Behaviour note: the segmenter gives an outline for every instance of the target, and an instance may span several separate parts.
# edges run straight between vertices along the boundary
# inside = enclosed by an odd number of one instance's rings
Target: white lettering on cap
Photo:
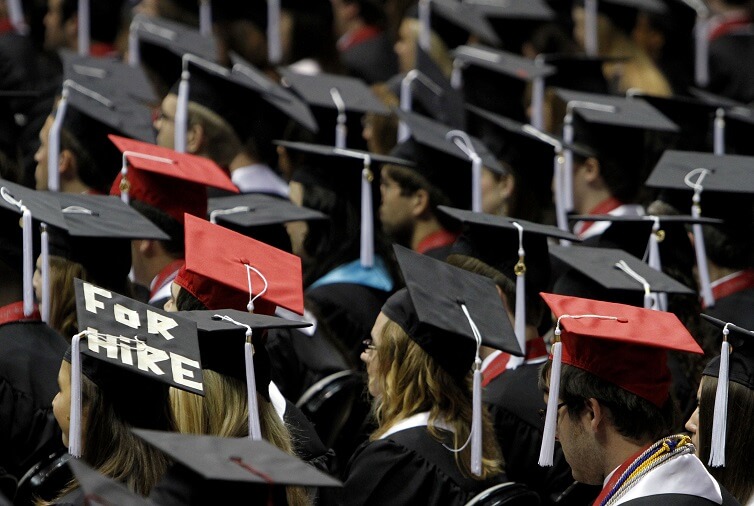
[[[184,365],[189,366],[195,369],[199,370],[199,364],[197,361],[189,359],[178,354],[170,352],[170,354],[173,379],[175,383],[192,388],[199,391],[203,391],[203,387],[202,383],[188,379],[188,378],[195,378],[195,372],[184,368]]]
[[[88,283],[83,283],[85,303],[85,309],[90,312],[96,314],[98,309],[104,309],[104,304],[95,298],[95,294],[99,295],[105,298],[112,298],[112,293]]]
[[[152,311],[148,309],[147,314],[148,333],[153,334],[161,334],[166,340],[170,340],[175,337],[168,332],[169,330],[178,326],[178,323],[173,319]]]

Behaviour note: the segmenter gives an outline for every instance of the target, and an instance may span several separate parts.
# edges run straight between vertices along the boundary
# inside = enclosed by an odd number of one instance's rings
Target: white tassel
[[[532,125],[538,130],[542,130],[544,126],[544,100],[545,86],[544,77],[537,77],[532,81],[531,118]]]
[[[15,31],[21,35],[28,35],[29,28],[25,21],[23,11],[20,0],[8,0],[7,2],[8,18]]]
[[[187,149],[188,112],[189,90],[189,82],[190,74],[187,68],[187,63],[184,59],[184,68],[181,74],[181,79],[179,84],[175,118],[174,148],[176,152],[185,153]]]
[[[371,187],[373,176],[371,169],[371,159],[368,155],[364,161],[364,167],[362,171],[361,184],[361,224],[360,247],[360,260],[362,267],[369,268],[373,267],[374,263],[374,234],[372,185]]]
[[[418,18],[420,23],[419,38],[419,45],[428,55],[431,51],[431,11],[430,0],[418,0]]]
[[[585,24],[585,51],[588,56],[597,56],[599,51],[598,42],[597,26],[598,20],[597,0],[584,0]]]
[[[574,206],[573,199],[573,153],[571,149],[565,148],[564,153],[565,161],[564,168],[562,172],[562,185],[561,189],[562,195],[562,204],[566,213],[572,211]],[[572,144],[574,138],[573,115],[569,112],[565,118],[563,129],[564,144],[568,145]]]
[[[246,378],[248,401],[249,419],[249,436],[251,440],[258,441],[262,439],[257,397],[256,384],[253,356],[253,346],[251,342],[251,332],[248,331],[244,350],[245,354]]]
[[[281,4],[280,0],[267,0],[267,13],[268,17],[267,22],[268,59],[271,65],[278,65],[282,60],[282,49],[280,31],[280,16]]]
[[[696,258],[702,299],[705,307],[713,307],[715,302],[711,287],[707,258],[702,226],[701,224],[693,224],[692,227],[694,237]],[[698,168],[689,172],[684,178],[684,183],[694,190],[691,209],[692,215],[695,219],[701,217],[701,194],[703,190],[702,181],[710,171],[704,168]],[[698,176],[697,180],[693,183],[692,178]]]
[[[567,218],[567,212],[565,207],[563,191],[563,183],[565,168],[565,162],[566,158],[564,152],[556,153],[554,160],[554,177],[555,189],[554,194],[556,213],[556,221],[559,229],[568,232],[569,228]],[[560,240],[561,245],[569,245],[570,241]]]
[[[525,281],[526,275],[525,256],[525,252],[523,244],[523,228],[518,222],[512,222],[518,233],[518,255],[519,259],[514,268],[514,272],[516,276],[516,292],[515,315],[514,330],[521,352],[526,356],[526,286]]]
[[[50,316],[50,306],[51,302],[50,283],[49,273],[50,269],[49,250],[49,234],[46,223],[41,223],[41,267],[42,289],[41,312],[41,317],[43,322],[48,323]]]
[[[416,77],[417,71],[411,69],[401,81],[400,96],[400,107],[401,111],[412,112],[412,84]],[[397,142],[400,143],[405,141],[409,138],[411,133],[409,128],[405,121],[399,120],[397,136]]]
[[[482,212],[482,160],[477,153],[473,152],[471,153],[472,167],[472,211],[480,213]]]
[[[481,476],[482,472],[482,389],[481,385],[482,381],[481,361],[478,356],[475,361],[475,367],[473,375],[472,419],[471,428],[471,472],[477,476]]]
[[[649,240],[649,248],[648,260],[647,262],[650,267],[657,271],[662,271],[661,260],[659,246],[658,234],[660,231],[660,225],[659,220],[654,217],[654,222]]]
[[[452,88],[456,90],[460,90],[463,85],[463,62],[457,59],[453,60],[453,67],[451,75],[450,83]]]
[[[725,154],[725,110],[719,107],[716,111],[716,116],[714,122],[713,149],[714,154],[719,156]]]
[[[60,191],[60,186],[59,181],[60,177],[59,172],[59,159],[61,131],[67,108],[69,92],[69,86],[64,82],[61,94],[61,98],[58,103],[53,121],[48,134],[48,191]]]
[[[538,463],[542,467],[548,467],[553,465],[555,437],[557,427],[559,390],[562,358],[562,342],[555,342],[551,347],[552,359],[548,399],[542,442]],[[558,339],[560,330],[556,329]]]
[[[90,54],[90,7],[89,0],[78,0],[78,9],[77,13],[78,21],[78,55],[87,56]]]
[[[335,140],[335,148],[345,149],[346,147],[347,130],[346,121],[347,120],[345,103],[340,92],[337,88],[334,87],[330,89],[330,94],[338,112],[336,121]]]
[[[202,36],[208,37],[212,37],[212,7],[211,0],[200,0],[199,11],[200,32]]]
[[[714,408],[714,413],[710,449],[710,455],[708,463],[710,467],[725,467],[725,450],[727,427],[727,418],[729,366],[729,362],[730,346],[727,340],[727,336],[729,332],[727,323],[723,330],[724,335],[721,350],[719,371]]]
[[[139,67],[141,59],[140,58],[139,39],[136,27],[139,21],[136,17],[132,22],[129,28],[128,39],[128,64],[133,67]]]
[[[31,213],[27,207],[22,205],[21,207],[22,215],[22,225],[23,229],[22,233],[23,255],[23,306],[24,316],[29,317],[34,311],[33,273],[34,273],[33,250],[32,234],[33,234]]]
[[[69,454],[77,458],[81,457],[82,448],[81,443],[81,429],[82,409],[81,386],[82,381],[81,370],[80,339],[86,334],[86,330],[73,336],[71,342],[71,383],[70,412],[69,439]]]
[[[695,81],[697,86],[702,87],[706,87],[709,82],[709,43],[708,38],[709,24],[707,19],[698,17],[694,30],[695,44]]]
[[[256,268],[248,264],[243,264],[246,269],[249,295],[249,301],[247,304],[247,310],[249,313],[253,313],[255,308],[254,301],[263,295],[268,291],[269,284],[265,276]],[[257,294],[254,296],[252,286],[251,271],[254,271],[262,280],[264,284],[264,288]],[[228,320],[238,325],[245,326],[250,330],[250,327],[231,320]]]

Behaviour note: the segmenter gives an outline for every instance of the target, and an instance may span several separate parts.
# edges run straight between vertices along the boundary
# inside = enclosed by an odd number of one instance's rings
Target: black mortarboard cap
[[[567,103],[576,101],[597,104],[614,108],[612,112],[582,108],[576,108],[575,113],[589,123],[604,126],[611,126],[646,130],[678,132],[678,126],[649,104],[641,99],[618,97],[593,93],[580,92],[562,89],[558,89],[557,94],[563,101]]]
[[[96,83],[103,83],[111,88],[115,94],[123,94],[145,104],[156,104],[159,100],[151,83],[144,72],[140,67],[134,67],[114,58],[104,57],[96,57],[80,55],[72,51],[63,49],[59,52],[63,63],[63,71],[64,79],[74,81],[85,87],[93,89],[102,88]]]
[[[129,506],[154,506],[152,503],[131,491],[122,484],[111,478],[105,476],[89,466],[81,460],[73,458],[67,462],[75,476],[76,480],[84,494],[85,500],[89,503],[108,505]]]
[[[336,128],[338,124],[339,106],[336,101],[342,100],[342,106],[346,116],[345,123],[347,128],[346,147],[353,148],[363,147],[365,143],[361,136],[362,132],[361,117],[368,112],[385,116],[389,115],[389,110],[374,94],[365,82],[354,77],[331,74],[304,75],[285,68],[278,68],[284,83],[295,91],[310,106],[319,126],[317,137],[317,143],[336,145]]]
[[[647,282],[652,292],[659,292],[681,294],[693,294],[694,291],[663,273],[653,269],[639,259],[620,249],[577,246],[552,246],[550,250],[551,255],[563,262],[610,293],[617,292],[643,293],[645,291],[642,283],[616,266],[621,260],[632,270]],[[561,283],[559,293],[567,295],[578,295],[561,291],[565,286]]]
[[[713,151],[713,124],[717,107],[709,103],[689,97],[678,96],[670,97],[663,97],[639,94],[638,96],[657,109],[680,127],[680,134],[672,149],[700,151],[705,150]]]
[[[602,69],[607,58],[590,56],[583,54],[577,54],[554,53],[539,55],[549,66],[556,68],[556,72],[545,79],[546,85],[561,88],[591,93],[608,94],[609,88]]]
[[[457,128],[464,128],[465,122],[464,100],[462,94],[451,86],[450,82],[430,56],[417,43],[416,52],[416,70],[423,75],[413,82],[413,95],[416,103],[412,109],[420,113],[433,118],[442,123]]]
[[[309,221],[327,219],[327,216],[319,211],[296,205],[287,200],[272,196],[261,194],[245,194],[208,199],[208,208],[210,220],[224,226],[231,225],[240,229],[247,229],[251,232],[257,228],[269,225],[280,225],[294,221]]]
[[[165,240],[169,237],[159,228],[117,197],[60,193],[56,195],[65,224],[64,230],[54,228],[50,229],[50,254],[62,257],[81,264],[85,268],[92,282],[112,289],[118,289],[123,287],[131,266],[130,239],[146,239]]]
[[[724,120],[725,124],[724,142],[725,146],[725,152],[731,154],[754,155],[754,147],[752,147],[751,139],[754,134],[754,109],[750,106],[722,96],[691,88],[689,93],[715,108],[721,108],[725,110]]]
[[[526,119],[526,105],[523,100],[527,84],[537,79],[542,79],[554,73],[555,69],[543,63],[537,63],[533,60],[508,52],[477,45],[458,47],[453,53],[455,61],[462,64],[464,96],[469,103],[499,114],[522,121]],[[543,85],[539,90],[544,91]]]
[[[250,485],[288,485],[310,487],[335,487],[342,486],[340,482],[310,465],[284,452],[266,441],[253,441],[247,438],[229,438],[201,435],[193,435],[137,429],[133,431],[136,435],[167,454],[173,461],[191,470],[194,474],[194,479],[200,479],[199,487],[209,482],[222,483],[235,482]]]
[[[137,40],[137,47],[129,47],[129,51],[138,53],[139,59],[145,66],[148,74],[154,81],[159,94],[164,95],[181,76],[183,55],[190,53],[209,61],[216,61],[218,57],[218,49],[214,38],[202,35],[199,30],[180,23],[164,19],[142,15],[136,15],[131,23],[130,32],[130,40]]]
[[[501,45],[500,39],[482,11],[475,6],[461,3],[455,0],[431,0],[430,5],[431,10],[430,21],[431,29],[439,36],[450,50],[467,42],[471,34],[476,35],[485,42],[497,46]],[[407,17],[418,17],[418,10],[413,7],[407,11]]]
[[[489,21],[502,42],[502,48],[518,53],[520,52],[523,44],[530,39],[533,32],[544,22],[554,20],[555,13],[544,0],[508,0],[504,2],[498,2],[487,0],[466,0],[462,4],[472,6],[478,9]]]
[[[391,296],[383,306],[382,311],[388,318],[396,323],[452,376],[463,377],[470,371],[476,352],[476,341],[469,321],[464,312],[465,307],[480,333],[483,345],[502,350],[517,356],[523,356],[512,327],[492,280],[395,245],[394,250],[407,287]]]
[[[195,322],[197,326],[202,367],[229,376],[246,381],[246,370],[244,354],[244,346],[246,339],[246,324],[254,331],[254,342],[258,344],[263,331],[270,329],[303,328],[311,325],[307,322],[288,320],[282,318],[229,309],[221,310],[191,311],[182,311],[177,313],[182,317]],[[269,368],[265,368],[268,376],[261,381],[259,375],[262,369],[259,365],[258,355],[261,350],[258,346],[254,356],[257,379],[257,389],[262,391],[267,398],[266,388],[269,383]],[[243,325],[238,325],[222,318],[224,315]]]
[[[747,195],[754,192],[754,171],[752,167],[754,163],[754,157],[735,155],[715,155],[711,153],[687,152],[668,150],[663,154],[645,184],[650,187],[674,189],[693,191],[693,187],[685,182],[688,178],[692,184],[699,177],[693,177],[692,171],[699,169],[708,169],[701,183],[704,194],[708,192],[734,194],[738,193]],[[702,195],[702,209],[704,209],[704,195]]]
[[[29,209],[33,220],[57,227],[62,229],[65,228],[65,221],[60,211],[60,206],[57,194],[52,194],[33,190],[16,183],[0,179],[0,187],[5,189],[1,192],[9,198],[0,198],[0,207],[20,215],[21,211],[19,207],[11,203],[8,199],[17,201]]]
[[[729,380],[740,384],[754,391],[754,331],[749,330],[738,326],[733,323],[726,322],[705,314],[701,314],[702,318],[719,329],[723,329],[728,324],[729,333],[728,340],[733,346],[729,358]],[[720,366],[720,357],[718,356],[710,361],[702,373],[707,376],[718,377]]]

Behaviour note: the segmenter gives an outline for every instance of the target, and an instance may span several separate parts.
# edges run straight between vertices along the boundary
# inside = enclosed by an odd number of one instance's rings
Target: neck
[[[641,442],[626,439],[616,432],[607,436],[607,442],[605,446],[605,453],[603,467],[603,480],[612,472],[622,464],[638,452],[639,452],[652,442]]]
[[[606,189],[601,187],[599,188],[595,188],[586,193],[580,201],[575,204],[575,211],[580,214],[588,214],[600,204],[606,200],[612,197],[611,193]]]
[[[739,271],[739,269],[734,269],[718,266],[713,263],[708,261],[708,268],[710,277],[710,281],[715,281],[725,277],[729,275]]]
[[[439,222],[433,217],[425,219],[419,219],[415,224],[411,240],[411,247],[414,251],[422,241],[430,235],[443,229]]]
[[[248,166],[260,163],[260,161],[252,156],[246,152],[239,152],[229,165],[229,170],[231,173],[237,169]]]
[[[23,300],[23,294],[22,287],[19,285],[12,284],[14,285],[4,287],[2,291],[0,291],[0,307],[8,305]]]
[[[351,35],[354,32],[362,28],[367,25],[359,18],[357,18],[350,20],[346,21],[345,24],[343,34],[345,36]]]
[[[137,275],[135,282],[149,288],[152,282],[160,273],[164,269],[172,262],[180,257],[175,257],[163,252],[148,259],[144,263],[144,268],[140,276]]]
[[[91,192],[92,188],[82,182],[79,178],[69,180],[61,180],[61,192],[65,193],[80,194]]]

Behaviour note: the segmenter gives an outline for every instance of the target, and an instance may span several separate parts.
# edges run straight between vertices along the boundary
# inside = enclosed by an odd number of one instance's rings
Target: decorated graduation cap
[[[229,438],[135,429],[134,434],[165,453],[180,468],[171,470],[163,483],[168,486],[167,480],[172,479],[180,482],[170,487],[171,491],[184,489],[186,496],[178,498],[182,504],[209,504],[223,497],[246,497],[251,501],[260,496],[258,487],[292,486],[315,487],[341,487],[341,482],[265,441],[253,441],[246,438]],[[260,504],[268,504],[268,495],[258,498]],[[152,496],[159,503],[159,496]]]
[[[714,413],[708,465],[712,467],[725,467],[727,424],[727,414],[729,381],[737,383],[749,389],[754,390],[754,341],[754,331],[740,327],[730,322],[726,322],[702,313],[703,318],[716,327],[722,329],[722,339],[721,354],[709,362],[703,371],[703,375],[718,378],[714,408]]]
[[[76,278],[75,285],[77,316],[80,333],[72,337],[70,353],[67,358],[71,364],[71,427],[69,439],[69,453],[76,457],[81,456],[81,373],[85,375],[107,394],[126,421],[133,427],[154,427],[155,414],[143,404],[160,398],[151,398],[149,392],[153,393],[158,385],[168,386],[203,395],[202,375],[196,325],[197,324]]]
[[[416,6],[409,9],[405,16],[418,19],[420,24],[419,35],[420,46],[426,51],[430,52],[430,40],[432,31],[441,39],[448,49],[452,49],[467,42],[471,34],[477,36],[485,42],[494,46],[499,46],[501,42],[490,23],[483,13],[473,5],[463,4],[454,0],[420,0]]]
[[[174,282],[188,291],[209,309],[244,309],[260,314],[273,315],[277,306],[303,315],[303,293],[301,269],[301,261],[298,257],[199,218],[187,214],[185,223],[186,251],[185,263]]]
[[[699,218],[702,214],[702,193],[723,194],[732,197],[737,194],[745,197],[754,192],[754,173],[751,169],[754,158],[736,155],[716,155],[708,153],[686,152],[668,150],[661,157],[645,184],[650,187],[692,191],[691,206],[692,216]],[[714,306],[715,301],[711,290],[706,251],[701,224],[693,224],[693,229],[701,293],[705,307]],[[732,213],[724,212],[724,217],[728,218],[737,212],[734,207]],[[716,215],[721,209],[714,209],[715,212],[706,214]]]
[[[453,377],[463,378],[473,369],[473,414],[470,434],[471,444],[471,471],[476,475],[481,474],[481,370],[480,347],[484,345],[519,356],[523,354],[494,284],[491,279],[458,268],[412,251],[396,244],[393,248],[407,287],[388,298],[381,311],[405,331],[407,335]]]
[[[547,242],[549,237],[579,241],[574,235],[554,227],[505,217],[440,206],[442,212],[465,224],[464,233],[453,246],[452,253],[458,253],[474,257],[488,264],[516,283],[515,331],[519,347],[525,350],[526,299],[549,287],[550,279],[550,265]]]
[[[79,177],[88,185],[101,192],[105,192],[117,174],[119,154],[106,137],[110,134],[122,135],[148,142],[155,141],[155,136],[150,108],[138,100],[121,91],[116,91],[118,84],[110,78],[97,81],[86,79],[86,86],[71,80],[64,81],[61,94],[48,135],[48,188],[53,191],[59,191],[59,154],[62,147],[61,130],[67,132],[82,148],[86,157],[78,160]]]
[[[129,65],[136,66],[143,62],[148,73],[155,82],[160,94],[164,95],[173,83],[181,77],[182,65],[181,61],[184,54],[190,53],[210,61],[216,61],[218,57],[218,50],[214,37],[206,37],[198,30],[177,22],[164,19],[137,14],[132,20],[129,31]]]
[[[597,14],[601,13],[607,16],[617,28],[629,34],[634,26],[637,11],[641,11],[660,14],[666,12],[667,8],[662,0],[582,0],[578,2],[585,8],[585,49],[587,54],[593,56],[599,54],[597,26]]]
[[[482,142],[466,133],[417,114],[397,110],[398,117],[408,126],[410,138],[394,148],[392,154],[415,161],[417,172],[442,191],[456,207],[470,208],[476,211],[481,211],[481,173],[483,166],[498,174],[505,174],[506,170]],[[471,165],[471,179],[465,169]]]
[[[608,161],[620,169],[622,179],[630,190],[637,191],[643,175],[643,168],[650,154],[646,146],[645,135],[647,131],[660,132],[678,132],[678,126],[650,105],[638,98],[625,98],[559,89],[555,92],[566,105],[566,113],[563,126],[563,140],[567,145],[578,144],[586,146],[603,165]],[[573,170],[573,150],[565,149],[565,163],[561,178],[555,178],[556,196],[556,205],[560,214],[573,210],[572,174]]]
[[[202,367],[243,381],[247,388],[249,416],[249,438],[256,440],[262,440],[257,398],[258,392],[269,400],[268,389],[270,378],[269,358],[264,347],[265,340],[262,335],[253,336],[255,331],[263,332],[269,329],[292,328],[301,328],[311,326],[306,322],[286,320],[281,318],[231,309],[200,311],[183,311],[178,314],[197,323]]]
[[[525,119],[524,94],[527,82],[532,84],[531,108],[532,112],[532,125],[541,130],[543,123],[544,89],[545,78],[554,73],[555,69],[545,63],[523,57],[516,54],[479,45],[465,45],[457,48],[454,53],[454,75],[463,74],[464,92],[467,102],[496,113],[516,119]]]
[[[298,153],[304,156],[303,162],[293,170],[292,180],[310,186],[318,186],[332,191],[346,198],[359,198],[361,222],[360,233],[360,262],[363,267],[370,268],[374,265],[374,225],[373,186],[379,171],[373,169],[373,164],[390,164],[404,166],[413,166],[412,161],[399,157],[381,155],[359,150],[335,148],[316,144],[276,141],[278,145],[283,147],[291,153]],[[356,170],[361,177],[356,178]]]
[[[454,88],[428,53],[421,48],[417,41],[416,54],[416,68],[409,71],[402,78],[400,82],[400,108],[405,111],[416,111],[433,118],[440,122],[463,130],[465,122],[464,99],[460,92]],[[398,128],[398,143],[403,141],[409,137],[409,130],[406,124],[401,121]],[[414,99],[418,103],[414,107]]]
[[[325,214],[315,210],[293,204],[288,200],[262,194],[244,194],[209,199],[209,219],[211,223],[217,223],[225,227],[253,238],[282,250],[290,252],[291,248],[290,238],[284,226],[285,223],[296,221],[314,221],[328,219]]]
[[[667,364],[667,351],[671,350],[702,354],[702,350],[675,314],[650,310],[627,305],[582,298],[543,293],[542,297],[557,319],[555,331],[555,342],[552,347],[552,360],[545,426],[539,460],[539,466],[551,466],[552,462],[560,392],[561,364],[566,364],[583,370],[601,379],[633,394],[660,408],[670,399],[671,374]]]
[[[363,145],[361,123],[361,117],[367,112],[388,116],[389,109],[377,98],[365,82],[357,78],[332,74],[304,75],[282,67],[278,69],[285,84],[300,95],[311,108],[319,123],[319,134],[317,138],[319,143],[333,145],[339,148],[353,147],[357,148]]]
[[[121,199],[127,202],[133,199],[154,207],[164,212],[181,224],[184,220],[184,213],[204,217],[207,211],[207,186],[238,193],[237,189],[228,176],[218,165],[209,159],[189,154],[179,153],[170,149],[143,142],[116,136],[109,136],[112,142],[122,154],[121,172],[115,180],[110,191],[114,195],[120,195]]]
[[[40,225],[42,254],[47,249],[49,237],[46,232],[47,225],[65,229],[65,222],[60,212],[59,202],[54,195],[48,195],[32,190],[10,181],[0,180],[0,208],[8,212],[20,215],[22,219],[18,222],[22,229],[22,267],[23,289],[23,312],[27,318],[35,312],[33,281],[34,269],[34,219]],[[42,274],[45,281],[49,273],[46,267]]]
[[[616,248],[555,246],[550,249],[551,255],[564,263],[589,280],[603,288],[603,297],[611,299],[629,297],[637,293],[643,294],[643,306],[648,309],[660,310],[658,293],[693,294],[693,290],[660,271],[654,269],[641,260],[622,250]],[[585,284],[578,279],[565,274],[555,285],[555,290],[565,295],[584,295],[598,292],[591,289],[589,284]],[[634,300],[629,298],[624,300]]]

